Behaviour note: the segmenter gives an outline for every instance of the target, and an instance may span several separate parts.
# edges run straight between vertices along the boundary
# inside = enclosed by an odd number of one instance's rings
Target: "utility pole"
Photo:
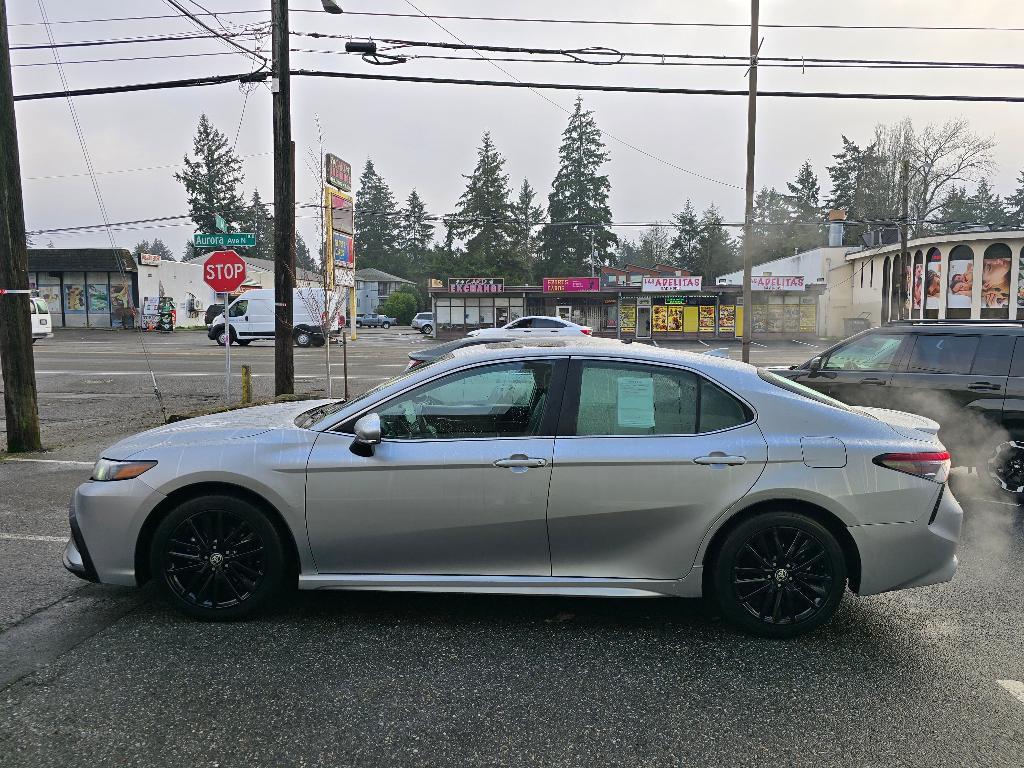
[[[901,249],[899,269],[899,289],[897,293],[899,300],[898,319],[908,319],[912,317],[912,299],[910,310],[907,314],[907,318],[903,317],[906,302],[903,295],[903,288],[906,282],[907,267],[909,263],[908,256],[909,200],[909,158],[904,158],[901,171],[901,214],[902,224],[900,228],[900,237]],[[911,273],[911,283],[908,287],[912,298],[913,290],[913,277]]]
[[[275,395],[294,394],[293,323],[293,291],[295,280],[295,261],[294,257],[295,229],[294,150],[291,134],[290,105],[290,72],[288,0],[272,0],[272,54],[274,209],[275,230],[274,235],[275,335]]]
[[[757,60],[759,44],[759,0],[751,0],[750,51],[750,66],[748,72],[748,98],[745,205],[743,257],[743,313],[741,349],[743,362],[749,362],[752,330],[752,292],[753,228],[754,174],[756,133]]]
[[[30,300],[27,267],[27,248],[17,132],[5,0],[0,0],[0,360],[4,390],[7,448],[11,452],[37,451],[42,449],[41,442],[32,343]]]

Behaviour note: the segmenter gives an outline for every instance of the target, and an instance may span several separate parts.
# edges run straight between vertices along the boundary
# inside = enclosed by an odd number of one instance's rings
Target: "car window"
[[[34,315],[38,313],[38,307],[35,301],[36,300],[30,300],[30,313]]]
[[[1010,376],[1019,377],[1024,377],[1024,335],[1016,339],[1015,349],[1010,371]]]
[[[36,297],[33,301],[37,309],[39,314],[48,314],[49,312],[48,306],[44,300]]]
[[[1006,376],[1009,372],[1011,352],[1013,347],[1014,338],[1010,336],[992,335],[981,336],[981,338],[971,371],[973,375],[988,376]]]
[[[391,401],[378,411],[381,421],[382,437],[395,440],[414,439],[429,439],[522,437],[540,434],[555,364],[550,361],[523,361],[488,366],[458,372],[422,386]]]
[[[889,370],[904,336],[896,334],[871,334],[856,339],[830,353],[821,368],[827,370],[876,371]]]
[[[247,300],[240,300],[231,305],[229,309],[229,313],[230,317],[238,317],[246,314],[248,304]]]
[[[579,371],[579,393],[575,430],[577,436],[611,436],[693,434],[726,428],[750,421],[750,415],[745,406],[729,394],[693,373],[655,366],[597,361],[583,361]]]
[[[969,374],[980,339],[976,336],[965,336],[938,334],[919,334],[916,340],[907,369],[910,373]]]
[[[555,328],[562,328],[566,327],[566,324],[554,318],[536,318],[533,323],[533,328],[544,328],[548,329]]]
[[[505,327],[508,329],[521,329],[530,328],[533,322],[533,318],[524,318],[510,324]]]

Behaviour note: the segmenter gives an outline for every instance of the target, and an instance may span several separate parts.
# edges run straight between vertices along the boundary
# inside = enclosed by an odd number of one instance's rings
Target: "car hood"
[[[863,413],[887,424],[895,431],[902,436],[910,439],[921,440],[931,440],[937,435],[940,428],[940,424],[931,419],[907,412],[881,408],[858,406],[849,406],[852,410]]]
[[[282,403],[246,408],[184,420],[152,429],[127,438],[111,446],[102,453],[103,458],[121,460],[146,451],[165,448],[204,445],[254,436],[280,427],[294,428],[294,419],[303,412],[332,401],[328,400],[305,400],[307,401]]]

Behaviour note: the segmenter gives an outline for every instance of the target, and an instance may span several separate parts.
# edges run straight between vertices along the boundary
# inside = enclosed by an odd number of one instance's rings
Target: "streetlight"
[[[322,0],[322,5],[325,11],[332,14],[342,14],[343,10],[338,4],[335,0]]]

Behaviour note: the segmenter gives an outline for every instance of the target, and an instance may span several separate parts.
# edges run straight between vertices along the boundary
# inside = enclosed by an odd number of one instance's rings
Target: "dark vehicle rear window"
[[[908,373],[963,374],[969,374],[979,345],[979,338],[975,336],[965,336],[934,334],[922,334],[917,337],[907,368]]]
[[[1007,376],[1009,371],[1011,352],[1013,348],[1014,337],[1009,336],[987,335],[982,337],[971,371],[973,375],[992,376]]]

